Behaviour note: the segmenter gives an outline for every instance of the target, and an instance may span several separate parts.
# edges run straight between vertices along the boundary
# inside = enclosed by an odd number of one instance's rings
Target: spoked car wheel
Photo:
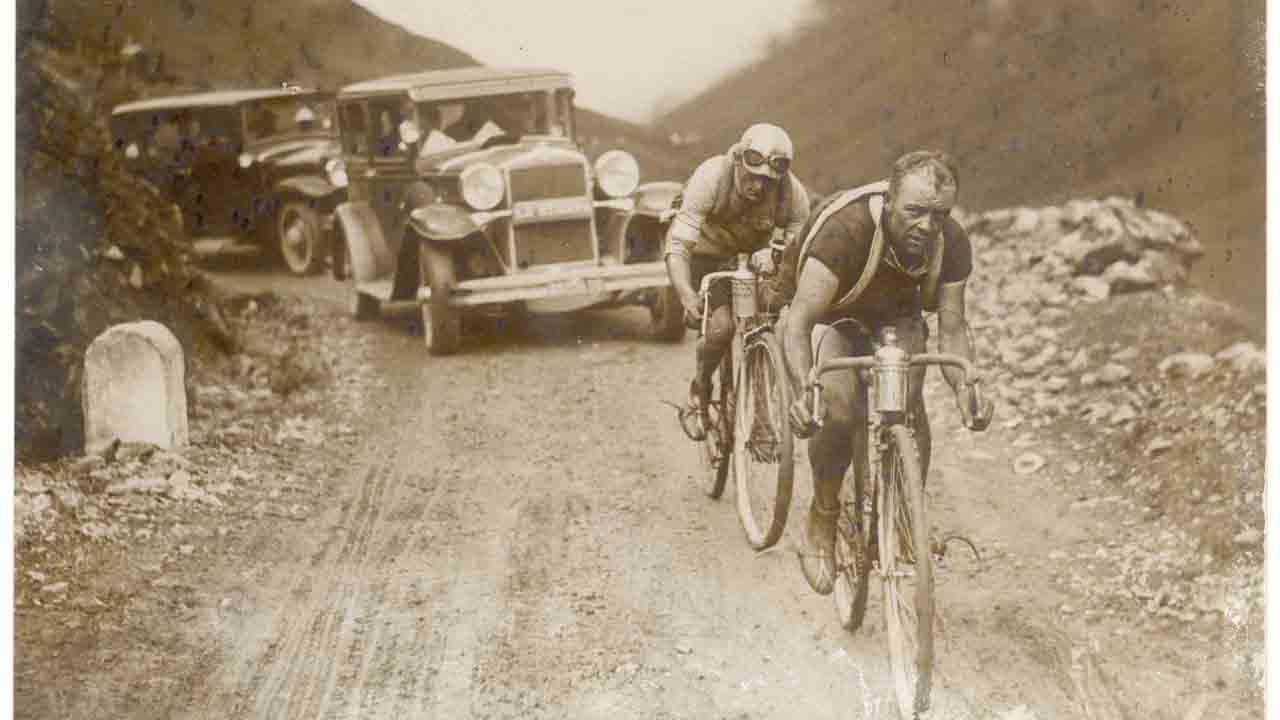
[[[707,413],[706,435],[700,444],[705,476],[704,492],[713,499],[720,498],[725,488],[732,458],[733,414],[733,400],[732,363],[727,352],[715,376]]]
[[[838,617],[843,628],[854,633],[862,626],[866,611],[872,558],[870,554],[870,540],[875,522],[875,512],[864,512],[865,499],[860,491],[850,488],[850,482],[846,480],[844,492],[850,496],[843,504],[837,520],[837,533],[835,551],[836,576],[833,597]]]
[[[893,426],[884,466],[886,471],[879,522],[879,551],[884,592],[884,606],[890,666],[899,713],[904,720],[914,719],[929,708],[933,660],[932,624],[934,608],[932,555],[929,549],[922,476],[916,444],[907,426]]]
[[[793,440],[788,424],[790,401],[790,384],[785,374],[781,348],[775,335],[766,333],[748,344],[745,350],[734,436],[734,468],[736,481],[738,513],[749,543],[754,549],[761,550],[774,546],[783,533],[791,499],[794,463]]]
[[[448,302],[456,277],[452,257],[429,243],[423,242],[420,247],[420,270],[423,281],[431,287],[431,300],[421,304],[424,343],[431,355],[447,355],[456,352],[461,343],[462,327],[460,311],[455,307],[450,306]]]
[[[309,275],[318,272],[323,265],[322,232],[316,212],[304,202],[286,202],[277,213],[276,236],[279,253],[287,269],[294,275]]]

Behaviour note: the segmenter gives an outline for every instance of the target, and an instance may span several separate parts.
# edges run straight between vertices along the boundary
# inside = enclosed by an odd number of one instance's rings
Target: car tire
[[[317,212],[305,202],[299,201],[288,201],[281,206],[276,215],[275,232],[276,250],[290,274],[301,276],[311,275],[320,271],[324,265],[323,250],[323,233]]]
[[[448,304],[448,299],[457,278],[452,256],[428,242],[422,242],[419,250],[421,280],[431,287],[431,299],[421,304],[424,343],[430,354],[440,356],[455,353],[461,342],[461,312]]]
[[[348,298],[348,310],[353,319],[359,322],[366,322],[375,320],[380,316],[381,305],[378,299],[365,293],[360,292],[357,286],[353,262],[350,249],[345,239],[340,237],[337,242],[338,246],[334,248],[335,254],[333,258],[333,273],[335,278],[345,282]]]
[[[659,341],[675,343],[681,341],[685,334],[684,314],[683,305],[676,290],[670,286],[658,290],[654,303],[650,307],[651,322],[650,333],[652,338]]]

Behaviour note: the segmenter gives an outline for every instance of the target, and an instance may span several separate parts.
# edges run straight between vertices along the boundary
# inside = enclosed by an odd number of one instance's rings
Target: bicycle
[[[709,273],[701,279],[702,332],[705,337],[709,318],[710,290],[715,282],[730,281],[732,310],[736,323],[730,352],[725,353],[715,373],[704,420],[706,432],[702,442],[702,455],[708,471],[705,493],[716,500],[723,494],[731,464],[737,493],[737,512],[751,548],[762,551],[776,544],[782,535],[791,499],[794,464],[793,439],[787,423],[792,391],[787,377],[781,345],[773,329],[778,314],[761,309],[758,299],[758,276],[750,267],[750,255],[738,254],[735,269]]]
[[[851,370],[863,373],[869,391],[867,456],[853,461],[868,462],[867,487],[845,488],[837,521],[835,605],[843,627],[852,632],[860,628],[865,615],[872,567],[881,579],[889,659],[898,708],[902,718],[913,718],[929,708],[933,666],[934,571],[921,462],[908,405],[909,370],[913,367],[933,365],[958,367],[963,373],[965,386],[977,382],[971,362],[957,355],[937,353],[911,354],[898,343],[896,331],[892,326],[881,329],[879,345],[872,355],[830,359],[812,368],[806,389],[816,422],[822,425],[821,377],[830,372]]]

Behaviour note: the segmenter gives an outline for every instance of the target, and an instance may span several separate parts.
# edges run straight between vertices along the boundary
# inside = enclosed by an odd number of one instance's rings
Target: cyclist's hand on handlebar
[[[697,330],[701,329],[702,317],[702,308],[700,303],[693,303],[691,304],[686,304],[684,308],[684,321],[685,325],[688,329]]]
[[[776,269],[776,264],[774,258],[775,250],[771,247],[766,247],[754,252],[751,257],[750,264],[751,268],[758,274],[765,275],[770,275],[774,273]]]
[[[793,402],[790,408],[789,417],[793,434],[799,438],[808,438],[818,429],[817,421],[812,415],[812,400],[809,392],[802,392]]]
[[[967,386],[957,394],[957,402],[961,413],[962,423],[966,428],[976,432],[984,431],[989,426],[992,419],[994,408],[994,402],[982,392],[980,384],[975,383]]]

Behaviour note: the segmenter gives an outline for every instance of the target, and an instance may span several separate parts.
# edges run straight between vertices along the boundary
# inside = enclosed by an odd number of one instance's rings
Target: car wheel
[[[277,213],[276,231],[277,249],[286,267],[292,274],[301,276],[313,274],[319,271],[323,265],[322,242],[322,232],[316,212],[304,202],[293,201],[284,203]]]
[[[429,243],[423,242],[419,249],[421,280],[431,287],[431,299],[421,305],[424,342],[431,355],[447,355],[456,352],[461,342],[461,317],[458,309],[447,304],[456,276],[452,257]]]
[[[351,250],[344,241],[343,245],[343,262],[347,267],[347,298],[349,314],[359,322],[365,323],[371,320],[376,320],[381,313],[381,304],[376,297],[360,292],[360,288],[356,287],[356,273],[351,260]]]
[[[650,332],[653,339],[665,342],[677,342],[683,339],[686,330],[683,314],[683,305],[674,288],[666,287],[658,290],[656,299],[650,307],[651,321]]]

